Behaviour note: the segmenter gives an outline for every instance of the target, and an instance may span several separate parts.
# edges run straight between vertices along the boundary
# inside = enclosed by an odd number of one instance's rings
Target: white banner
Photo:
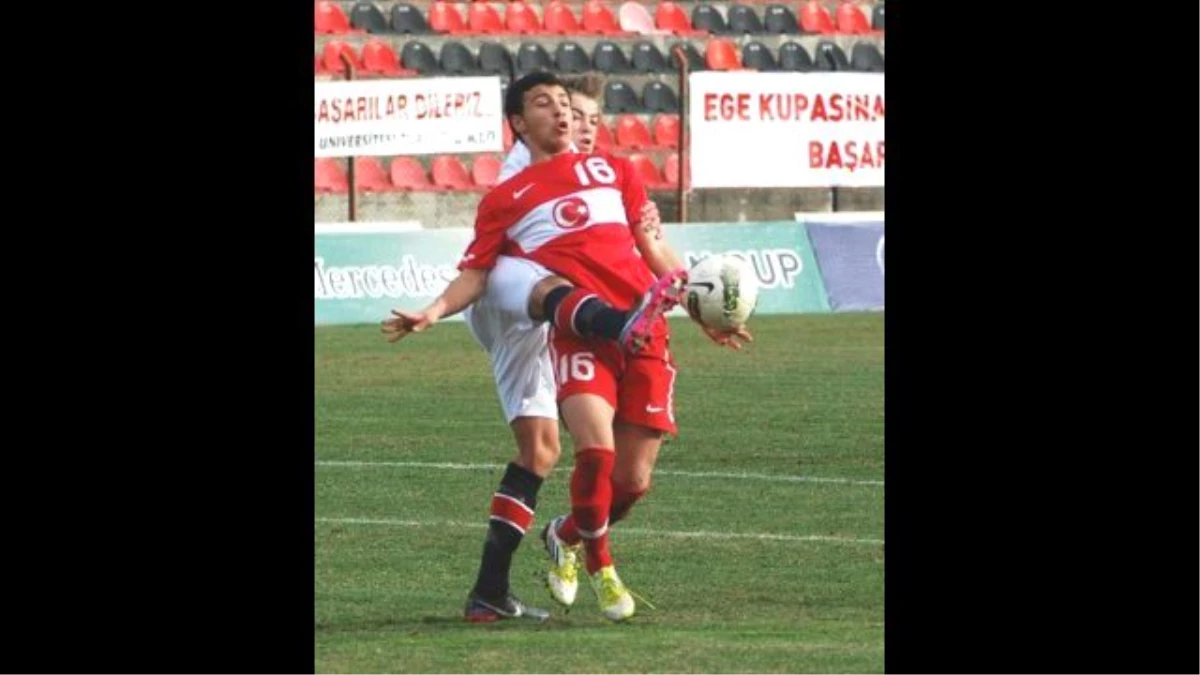
[[[789,187],[884,186],[884,75],[880,73],[765,73],[738,71],[734,72],[699,72],[689,75],[690,96],[691,174],[693,187]]]
[[[502,150],[502,111],[500,78],[492,77],[420,78],[315,82],[315,157],[332,157],[486,152]]]

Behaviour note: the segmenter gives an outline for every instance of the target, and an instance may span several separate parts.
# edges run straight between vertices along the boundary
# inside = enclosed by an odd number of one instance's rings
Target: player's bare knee
[[[570,282],[563,278],[558,276],[550,276],[543,279],[536,284],[530,294],[528,305],[528,312],[530,317],[536,321],[540,321],[545,319],[543,311],[544,302],[546,297],[549,292],[556,288],[564,286],[571,286]]]

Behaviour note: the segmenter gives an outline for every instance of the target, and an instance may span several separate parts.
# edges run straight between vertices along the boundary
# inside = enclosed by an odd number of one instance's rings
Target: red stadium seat
[[[431,4],[429,10],[429,25],[432,30],[439,33],[459,34],[468,32],[464,19],[454,4],[448,2],[436,1]]]
[[[672,187],[678,187],[680,180],[680,155],[676,152],[671,152],[664,163],[663,174],[666,183]]]
[[[626,1],[620,7],[618,13],[618,22],[621,29],[628,32],[642,35],[657,34],[653,19],[646,8],[638,2]]]
[[[708,44],[705,51],[705,58],[707,66],[712,70],[720,71],[725,70],[737,70],[741,69],[740,57],[737,48],[732,41],[721,39],[711,39]]]
[[[675,2],[661,2],[655,12],[655,19],[656,27],[662,30],[668,30],[679,36],[700,36],[707,35],[706,31],[697,30],[693,28],[691,21],[686,11]]]
[[[616,128],[617,146],[636,150],[647,149],[653,145],[650,133],[644,122],[637,115],[625,114],[618,117]]]
[[[351,32],[351,26],[349,20],[338,3],[322,0],[315,3],[315,15],[314,24],[316,33],[327,34],[345,34]]]
[[[872,28],[865,14],[851,0],[843,0],[837,9],[836,15],[838,32],[849,34],[859,34],[863,35],[872,33]]]
[[[325,43],[323,55],[323,64],[326,70],[335,74],[340,74],[344,73],[345,68],[343,63],[339,56],[344,53],[348,56],[355,69],[361,69],[363,66],[362,61],[351,45],[340,40],[331,40]]]
[[[423,166],[414,157],[408,156],[393,157],[390,167],[391,182],[396,189],[407,190],[437,190],[436,186],[431,182]]]
[[[628,158],[640,178],[647,188],[659,188],[667,186],[657,167],[648,156],[641,154],[632,154]]]
[[[355,174],[355,189],[362,191],[379,192],[392,191],[393,187],[389,176],[377,157],[356,157],[354,162]]]
[[[678,115],[668,114],[660,114],[655,118],[654,125],[654,135],[655,145],[674,149],[678,149],[678,143],[680,127],[680,121]]]
[[[498,183],[498,178],[502,165],[502,161],[499,157],[492,155],[481,155],[476,157],[472,165],[472,180],[475,185],[484,188],[488,188],[492,187]]]
[[[569,6],[560,0],[553,0],[545,4],[544,13],[544,26],[547,32],[565,35],[580,34],[584,31],[578,20]]]
[[[364,72],[395,76],[416,74],[415,72],[406,70],[400,68],[399,59],[396,53],[389,43],[382,40],[374,39],[369,41],[363,46],[362,55],[362,68]]]
[[[468,29],[472,32],[484,34],[496,34],[506,32],[502,20],[498,12],[489,3],[473,3],[469,6],[468,15]]]
[[[536,12],[529,4],[522,2],[512,2],[506,6],[505,17],[505,25],[508,32],[523,34],[537,34],[542,32],[542,24]]]
[[[611,150],[615,144],[612,133],[608,125],[602,119],[597,129],[595,141],[595,145],[596,149],[605,150]]]
[[[458,158],[450,155],[440,155],[433,158],[431,165],[434,186],[456,190],[470,190],[475,187],[466,168]]]
[[[633,35],[622,30],[610,8],[599,0],[590,0],[584,4],[582,12],[582,26],[585,33],[622,36]]]
[[[506,120],[502,122],[502,132],[503,150],[506,154],[513,147],[514,143],[514,136],[511,127]]]
[[[347,192],[349,187],[343,160],[332,158],[316,158],[314,165],[314,190],[318,192],[341,193]]]
[[[800,4],[799,19],[801,27],[805,33],[832,34],[836,32],[833,20],[829,13],[820,0],[805,0]]]

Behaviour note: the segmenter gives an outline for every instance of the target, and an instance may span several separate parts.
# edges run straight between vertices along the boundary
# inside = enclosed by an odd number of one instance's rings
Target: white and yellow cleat
[[[590,576],[591,582],[598,599],[601,612],[605,618],[615,621],[622,621],[634,616],[636,609],[634,599],[617,574],[613,566],[609,565],[601,568],[594,574]]]
[[[547,588],[553,600],[566,607],[572,606],[577,595],[578,581],[579,556],[583,545],[570,546],[557,537],[557,528],[566,516],[559,516],[551,521],[542,531],[542,538],[549,561],[549,568],[546,579]]]

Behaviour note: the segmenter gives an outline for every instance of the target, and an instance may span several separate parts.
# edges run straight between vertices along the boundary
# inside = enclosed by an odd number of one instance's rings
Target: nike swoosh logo
[[[715,289],[715,285],[710,282],[693,282],[688,285],[706,288],[709,293],[712,293]]]
[[[659,413],[663,412],[666,408],[648,405],[647,404],[646,409],[646,413]]]
[[[519,199],[523,194],[534,186],[534,184],[530,184],[517,191],[514,191],[513,196],[514,199]]]

